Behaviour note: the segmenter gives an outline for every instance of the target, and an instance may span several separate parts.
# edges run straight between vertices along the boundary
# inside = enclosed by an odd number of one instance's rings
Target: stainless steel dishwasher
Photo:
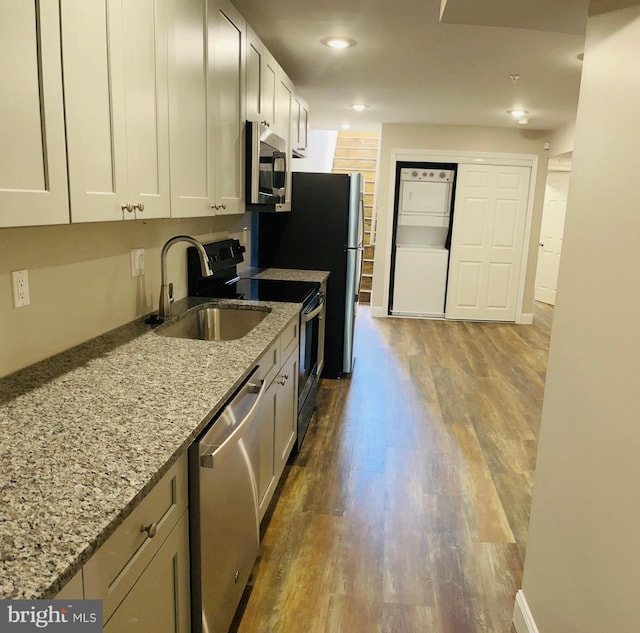
[[[197,633],[227,633],[257,557],[259,546],[259,510],[256,478],[259,456],[259,440],[258,425],[254,423],[265,388],[263,381],[257,379],[260,367],[256,367],[224,408],[189,449],[191,566],[192,602],[192,632]]]

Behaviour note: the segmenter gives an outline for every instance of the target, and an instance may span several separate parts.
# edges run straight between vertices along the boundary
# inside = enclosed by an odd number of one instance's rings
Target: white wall
[[[250,234],[242,228],[251,226],[249,215],[202,219],[131,221],[40,227],[0,229],[0,376],[6,375],[151,312],[157,310],[160,284],[160,251],[166,240],[175,235],[186,234],[205,240],[220,239],[233,236],[243,240],[249,253]],[[177,299],[186,296],[185,243],[173,246],[168,255],[168,277],[174,284],[174,294]],[[10,271],[28,269],[31,305],[19,308],[13,308]],[[145,248],[145,276],[132,278],[130,274],[130,251],[134,248]]]
[[[572,174],[556,308],[554,319],[522,591],[540,633],[629,633],[640,630],[640,508],[638,490],[640,479],[640,417],[639,412],[640,358],[640,192],[638,168],[640,89],[640,5],[631,8],[590,18],[576,129]]]
[[[300,158],[292,159],[292,170],[298,172],[312,172],[329,173],[332,171],[336,145],[337,141],[337,131],[327,130],[311,130],[309,133],[307,158]]]

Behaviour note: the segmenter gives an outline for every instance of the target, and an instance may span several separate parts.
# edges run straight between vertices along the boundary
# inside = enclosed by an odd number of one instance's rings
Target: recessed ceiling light
[[[518,120],[518,123],[521,125],[526,125],[529,123],[529,119],[527,118],[522,118]]]
[[[329,47],[336,49],[343,49],[352,47],[356,45],[356,41],[348,38],[334,36],[330,36],[321,40],[323,44]]]
[[[369,106],[365,104],[353,104],[352,103],[351,108],[359,112],[364,110],[368,108]]]
[[[508,110],[507,112],[512,116],[515,118],[521,118],[525,116],[528,112],[524,110],[519,110],[515,109],[517,110]]]
[[[340,128],[346,130],[350,129],[351,125],[349,124],[343,124],[339,127],[342,127]]]

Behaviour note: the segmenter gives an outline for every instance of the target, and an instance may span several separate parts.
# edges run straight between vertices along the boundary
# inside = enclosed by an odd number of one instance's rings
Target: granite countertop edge
[[[162,337],[141,319],[115,329],[78,346],[0,379],[0,599],[51,598],[77,573],[98,547],[109,537],[195,439],[300,309],[300,304],[189,297],[173,304],[176,317],[206,302],[240,309],[253,305],[270,310],[268,316],[243,338],[233,341],[215,342]]]

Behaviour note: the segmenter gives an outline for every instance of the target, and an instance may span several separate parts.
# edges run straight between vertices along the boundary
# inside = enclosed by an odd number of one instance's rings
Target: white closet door
[[[461,165],[459,169],[454,214],[446,314],[447,318],[478,320],[516,321],[516,303],[521,266],[531,169],[527,167]]]
[[[535,299],[555,306],[557,284],[563,237],[566,209],[570,176],[570,172],[553,172],[548,174],[540,237],[535,287]]]

